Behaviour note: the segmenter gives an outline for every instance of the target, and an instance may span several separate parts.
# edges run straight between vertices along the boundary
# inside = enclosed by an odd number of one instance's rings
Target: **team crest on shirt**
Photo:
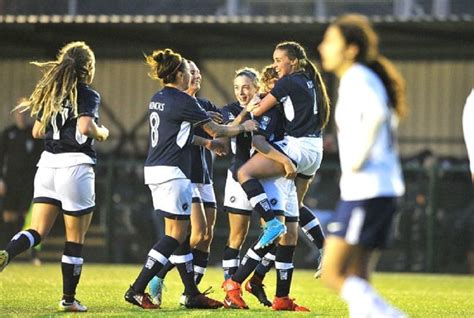
[[[182,206],[182,208],[185,212],[188,208],[190,206],[186,203],[185,202]]]
[[[266,130],[268,126],[268,125],[270,122],[270,117],[266,116],[263,116],[260,121],[260,124],[259,125],[261,130]]]
[[[279,202],[278,201],[276,198],[272,198],[270,201],[270,202],[272,206],[277,206],[275,205]]]
[[[231,196],[230,198],[230,202],[234,203],[236,199],[235,196]]]

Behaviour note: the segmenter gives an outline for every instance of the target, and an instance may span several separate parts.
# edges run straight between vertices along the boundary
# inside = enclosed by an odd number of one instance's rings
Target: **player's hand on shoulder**
[[[246,107],[246,111],[248,112],[252,112],[252,111],[260,106],[261,99],[260,98],[258,95],[255,95]]]

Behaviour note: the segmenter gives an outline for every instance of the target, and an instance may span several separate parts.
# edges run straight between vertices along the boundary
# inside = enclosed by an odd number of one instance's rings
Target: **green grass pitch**
[[[170,273],[166,280],[167,289],[164,294],[164,302],[160,310],[145,311],[123,301],[123,294],[139,272],[141,265],[85,264],[77,294],[77,298],[89,308],[89,313],[69,314],[57,312],[57,306],[62,292],[60,264],[48,264],[38,267],[23,263],[12,263],[0,275],[0,317],[50,317],[55,316],[76,317],[125,317],[152,316],[175,317],[273,317],[301,316],[316,317],[347,317],[346,306],[337,296],[323,287],[319,281],[312,278],[313,271],[295,270],[291,296],[296,298],[298,303],[312,309],[311,313],[274,312],[258,304],[251,295],[244,292],[244,297],[248,302],[251,310],[189,310],[178,307],[178,299],[182,289],[179,277],[175,270]],[[375,286],[384,297],[413,317],[474,317],[474,276],[435,275],[386,273],[375,273],[373,281]],[[218,268],[210,268],[201,284],[202,290],[213,285],[215,292],[210,295],[222,301],[224,295],[220,287],[222,280],[222,271]],[[266,278],[267,294],[272,295],[275,289],[275,278],[273,270]]]

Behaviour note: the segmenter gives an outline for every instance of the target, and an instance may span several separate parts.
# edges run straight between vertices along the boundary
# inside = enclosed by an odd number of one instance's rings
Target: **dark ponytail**
[[[331,25],[337,27],[341,32],[347,45],[354,45],[358,47],[358,53],[355,59],[358,62],[365,65],[375,72],[381,80],[385,88],[390,101],[390,105],[396,112],[399,118],[405,117],[408,111],[406,100],[406,88],[404,79],[392,63],[386,58],[379,54],[378,45],[378,37],[370,22],[365,16],[357,14],[348,14],[340,17],[334,21]]]
[[[315,86],[316,92],[317,104],[318,112],[320,120],[320,125],[318,128],[318,130],[324,129],[328,123],[330,118],[330,99],[328,95],[327,90],[321,75],[314,64],[310,60],[306,58],[306,64],[304,68],[306,72],[312,80]]]

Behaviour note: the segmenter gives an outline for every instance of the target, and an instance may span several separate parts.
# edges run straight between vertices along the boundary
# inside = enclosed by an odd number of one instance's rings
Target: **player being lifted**
[[[319,278],[320,272],[322,250],[325,238],[318,218],[308,209],[299,209],[299,219],[285,215],[285,221],[289,227],[293,227],[291,222],[297,222],[307,236],[320,251],[317,266],[318,269],[314,277]],[[274,266],[275,262],[276,245],[259,262],[251,279],[246,282],[245,289],[256,297],[264,306],[272,306],[272,302],[269,301],[264,290],[263,280],[268,271]],[[262,77],[261,79],[263,91],[262,98],[269,93],[278,79],[278,74],[272,65],[267,65],[262,71]],[[291,204],[285,208],[286,214],[291,213],[293,207]],[[287,202],[293,203],[291,196]],[[283,292],[276,296],[286,296]],[[282,104],[275,106],[282,109]],[[272,142],[278,141],[278,139],[273,138]],[[278,120],[285,120],[283,117]],[[271,203],[273,198],[269,198]],[[273,209],[276,206],[272,204]],[[281,113],[282,117],[285,114]],[[263,116],[259,118],[265,118]]]
[[[293,161],[297,167],[295,182],[297,190],[300,209],[307,210],[308,208],[303,205],[303,200],[311,181],[320,165],[322,158],[322,130],[329,121],[330,107],[325,85],[320,74],[314,65],[307,57],[304,48],[296,42],[282,42],[277,45],[273,54],[274,66],[278,74],[279,78],[272,90],[258,103],[250,103],[246,108],[256,116],[260,116],[280,102],[283,106],[285,117],[285,138],[274,145]],[[255,210],[266,210],[270,205],[264,191],[258,179],[279,176],[293,177],[295,174],[290,165],[284,165],[266,157],[262,153],[257,153],[239,170],[238,179]],[[263,235],[255,248],[261,248],[268,244]]]

